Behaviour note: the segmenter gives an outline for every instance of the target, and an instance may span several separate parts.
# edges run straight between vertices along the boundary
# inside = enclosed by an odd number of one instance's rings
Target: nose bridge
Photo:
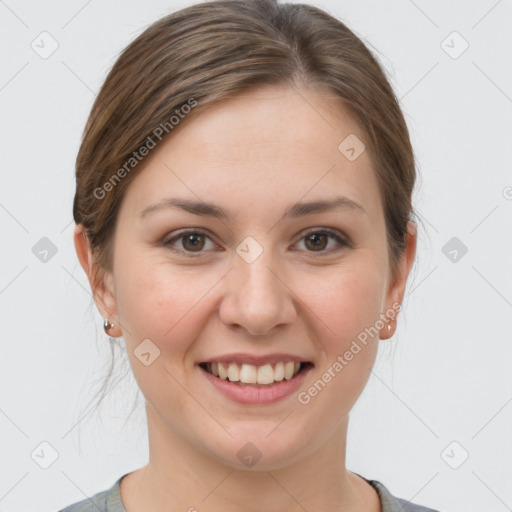
[[[266,244],[261,243],[252,237],[247,237],[236,249],[237,255],[234,259],[234,265],[228,276],[228,285],[221,309],[221,318],[225,324],[236,324],[242,326],[252,334],[265,334],[278,325],[293,321],[295,311],[292,300],[290,291],[283,282],[282,274],[279,270],[279,264],[274,257],[274,251]]]
[[[277,277],[278,272],[272,268],[276,266],[276,262],[272,255],[272,251],[268,249],[261,254],[258,258],[251,262],[248,262],[240,257],[235,266],[237,273],[237,277],[240,281],[240,292],[255,299],[260,298],[269,301],[279,300],[279,297],[282,293],[282,283]]]

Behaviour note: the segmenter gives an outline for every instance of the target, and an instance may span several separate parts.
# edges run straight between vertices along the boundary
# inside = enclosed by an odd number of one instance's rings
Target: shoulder
[[[400,504],[399,510],[403,512],[440,512],[440,511],[420,505],[412,503],[404,499],[399,498],[395,498]]]
[[[97,493],[91,497],[72,504],[57,512],[126,512],[120,498],[119,485],[121,480],[125,475],[123,475],[108,489]]]
[[[365,478],[366,481],[375,488],[380,498],[382,506],[381,512],[440,512],[440,511],[418,504],[406,500],[392,495],[388,488],[380,482],[376,480],[369,480]]]
[[[87,498],[83,500],[70,505],[59,511],[60,512],[104,512],[110,512],[110,509],[107,508],[107,504],[109,492],[110,491],[106,490],[96,494],[90,498]]]

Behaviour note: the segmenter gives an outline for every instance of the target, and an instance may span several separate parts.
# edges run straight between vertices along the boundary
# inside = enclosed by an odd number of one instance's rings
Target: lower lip
[[[254,387],[242,386],[216,377],[199,366],[199,369],[209,382],[219,391],[233,401],[245,404],[267,404],[279,401],[291,395],[298,390],[307,374],[313,367],[309,365],[299,373],[293,379],[280,381],[269,387]]]

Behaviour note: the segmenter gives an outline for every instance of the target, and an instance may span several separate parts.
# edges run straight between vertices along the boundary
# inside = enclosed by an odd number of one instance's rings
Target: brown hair
[[[112,246],[118,213],[125,191],[142,167],[134,165],[127,169],[126,163],[145,146],[159,126],[169,126],[169,118],[192,100],[198,105],[190,115],[194,116],[206,107],[259,85],[305,86],[329,91],[343,103],[361,124],[377,177],[384,208],[391,274],[394,278],[399,259],[405,248],[408,220],[413,222],[412,193],[416,178],[415,161],[407,127],[398,102],[382,68],[362,41],[343,23],[322,10],[311,5],[283,3],[273,0],[217,0],[197,4],[168,15],[151,25],[122,52],[107,77],[95,101],[84,132],[76,163],[76,192],[73,205],[73,216],[76,224],[82,224],[99,268],[112,270]],[[126,170],[121,178],[115,171]],[[114,184],[105,190],[106,182]]]

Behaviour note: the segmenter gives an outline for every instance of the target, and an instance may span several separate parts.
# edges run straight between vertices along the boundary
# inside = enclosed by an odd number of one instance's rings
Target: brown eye
[[[321,233],[320,234],[314,233],[305,237],[306,243],[306,247],[311,248],[315,251],[325,249],[328,243],[328,235]]]
[[[307,252],[328,253],[338,250],[341,248],[350,246],[349,245],[348,241],[335,232],[327,231],[311,231],[302,237],[301,241],[304,240],[306,249]],[[331,249],[327,249],[329,243],[329,239],[335,240],[340,247]]]
[[[186,250],[190,250],[195,252],[199,251],[203,248],[205,244],[203,239],[200,238],[205,236],[201,234],[189,234],[181,237],[183,241],[183,246]]]
[[[211,239],[209,235],[200,231],[192,230],[183,231],[163,242],[164,246],[169,248],[174,251],[189,257],[200,256],[208,250],[207,241],[209,240],[211,244],[210,249],[215,248],[216,244]],[[323,230],[316,230],[305,234],[300,240],[300,242],[305,241],[305,251],[311,253],[317,253],[320,255],[327,254],[338,251],[345,247],[351,247],[350,242],[342,236],[336,232]],[[334,247],[329,247],[329,240],[335,240]],[[177,246],[179,242],[181,247]]]
[[[175,251],[179,252],[188,253],[187,255],[196,255],[194,253],[201,254],[206,245],[206,239],[211,240],[209,236],[204,233],[196,231],[189,231],[183,232],[169,239],[163,243],[163,245]],[[175,244],[181,242],[181,247],[176,247]]]

